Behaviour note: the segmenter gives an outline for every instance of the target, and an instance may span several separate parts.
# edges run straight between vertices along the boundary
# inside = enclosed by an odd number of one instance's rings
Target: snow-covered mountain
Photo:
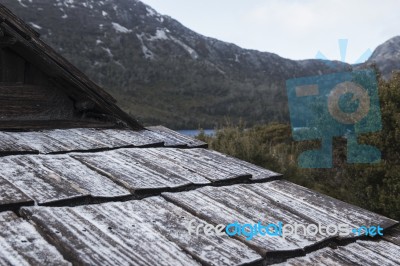
[[[160,123],[176,128],[212,127],[217,123],[223,123],[228,116],[234,122],[242,118],[249,124],[273,121],[284,121],[288,119],[285,89],[285,80],[289,78],[324,74],[348,69],[352,66],[338,62],[331,64],[318,60],[307,60],[297,61],[286,59],[272,53],[243,49],[235,45],[201,35],[185,27],[171,17],[162,15],[152,8],[137,0],[0,0],[3,4],[20,16],[43,36],[41,37],[93,79],[108,89],[117,99],[123,108],[144,122],[152,124]]]
[[[400,71],[400,35],[392,38],[380,45],[376,48],[371,56],[366,63],[375,63],[382,74],[384,78],[390,78],[393,71]]]

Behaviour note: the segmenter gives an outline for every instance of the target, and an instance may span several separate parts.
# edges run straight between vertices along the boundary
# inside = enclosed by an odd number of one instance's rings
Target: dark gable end
[[[132,129],[139,129],[143,128],[137,121],[121,110],[116,104],[115,99],[107,93],[45,43],[40,40],[38,33],[0,4],[0,129],[33,129],[56,128],[87,127],[128,127]]]

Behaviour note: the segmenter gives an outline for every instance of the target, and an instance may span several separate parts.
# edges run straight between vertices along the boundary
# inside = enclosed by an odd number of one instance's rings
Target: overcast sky
[[[338,39],[348,39],[346,62],[353,63],[368,49],[373,51],[377,46],[390,38],[400,34],[400,0],[280,0],[177,0],[143,0],[143,2],[151,6],[160,13],[173,17],[189,28],[199,33],[225,41],[234,43],[244,48],[254,49],[275,53],[283,57],[294,59],[302,59],[315,58],[318,50],[329,59],[341,60],[341,55],[339,51]]]

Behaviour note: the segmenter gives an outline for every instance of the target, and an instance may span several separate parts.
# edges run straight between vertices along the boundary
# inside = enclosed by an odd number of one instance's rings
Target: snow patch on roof
[[[112,25],[114,29],[118,32],[125,33],[129,33],[133,31],[131,30],[130,30],[123,26],[115,22],[112,22]]]

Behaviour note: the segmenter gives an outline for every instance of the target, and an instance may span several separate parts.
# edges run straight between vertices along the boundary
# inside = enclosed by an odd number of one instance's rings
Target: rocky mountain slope
[[[375,63],[378,68],[382,74],[383,77],[387,79],[390,78],[393,71],[400,71],[400,36],[397,36],[390,39],[382,44],[376,48],[371,56],[366,63]]]
[[[289,78],[317,75],[351,69],[351,66],[340,62],[327,63],[319,60],[308,60],[296,61],[283,58],[275,54],[244,49],[233,44],[224,42],[198,34],[187,28],[171,17],[162,15],[150,7],[137,0],[1,0],[3,4],[20,16],[41,34],[42,38],[93,79],[115,96],[122,107],[145,124],[162,124],[174,128],[208,128],[223,123],[228,118],[232,123],[242,119],[249,125],[274,121],[288,121],[288,113],[285,89],[285,80]],[[382,56],[377,49],[374,54],[378,63]]]

